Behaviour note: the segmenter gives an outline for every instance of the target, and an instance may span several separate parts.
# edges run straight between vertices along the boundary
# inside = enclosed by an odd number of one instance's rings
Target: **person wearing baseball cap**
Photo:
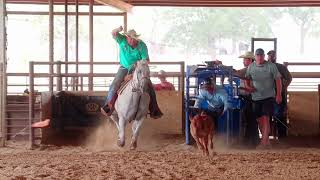
[[[275,103],[274,110],[274,116],[273,116],[276,120],[277,131],[278,139],[281,140],[285,137],[287,136],[287,123],[286,112],[285,112],[287,108],[287,89],[290,84],[292,80],[292,77],[286,66],[277,62],[277,60],[276,51],[272,50],[271,50],[267,53],[268,57],[268,61],[275,64],[278,70],[281,75],[282,89],[282,95],[281,93],[282,100],[280,104]]]
[[[281,75],[278,70],[275,64],[272,63],[265,60],[265,54],[263,49],[259,48],[255,50],[255,62],[250,64],[245,75],[247,79],[245,84],[246,88],[250,90],[253,102],[253,112],[258,122],[260,130],[262,134],[262,138],[258,147],[259,148],[265,148],[270,147],[269,132],[270,134],[270,126],[269,117],[273,115],[274,105],[274,100],[278,104],[280,104],[282,99],[281,96]],[[275,88],[278,90],[275,92]]]
[[[204,111],[215,120],[216,120],[225,113],[229,106],[228,101],[228,97],[225,91],[221,91],[221,90],[215,83],[215,78],[211,77],[206,77],[201,83],[200,89],[199,90],[199,94],[195,102],[194,107],[199,112]]]

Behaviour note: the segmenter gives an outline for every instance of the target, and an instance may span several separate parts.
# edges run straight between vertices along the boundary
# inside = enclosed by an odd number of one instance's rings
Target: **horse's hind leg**
[[[145,119],[142,119],[138,120],[134,120],[133,124],[132,125],[132,138],[130,148],[132,150],[136,149],[137,145],[137,142],[139,134],[140,129],[144,120]]]
[[[203,139],[204,153],[208,156],[209,155],[208,144],[208,135],[203,138]]]
[[[117,142],[118,146],[123,147],[125,144],[125,131],[126,123],[127,121],[122,117],[120,117],[119,120],[119,131],[118,140]]]

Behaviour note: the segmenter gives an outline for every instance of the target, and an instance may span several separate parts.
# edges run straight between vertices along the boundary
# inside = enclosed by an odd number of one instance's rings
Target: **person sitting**
[[[164,70],[160,70],[158,74],[158,77],[160,81],[160,83],[154,85],[154,89],[157,91],[163,90],[174,91],[175,89],[174,85],[166,80],[166,72]]]
[[[147,46],[143,41],[139,39],[140,34],[139,36],[134,29],[128,31],[123,34],[119,34],[123,30],[122,25],[112,31],[112,35],[116,42],[118,43],[120,51],[119,50],[120,56],[120,66],[117,73],[116,73],[115,77],[110,86],[107,98],[105,104],[101,108],[101,113],[106,116],[110,116],[114,110],[115,102],[117,98],[117,92],[125,78],[129,74],[133,74],[134,70],[134,66],[136,62],[140,60],[150,62],[149,58]],[[160,118],[163,114],[160,109],[157,103],[156,96],[155,92],[150,81],[150,85],[151,87],[149,91],[150,100],[149,109],[151,118],[155,119]]]
[[[197,109],[203,110],[215,120],[216,120],[221,116],[222,116],[227,109],[228,108],[228,104],[227,95],[224,91],[224,89],[218,89],[216,85],[212,82],[211,78],[206,78],[202,84],[194,106]]]

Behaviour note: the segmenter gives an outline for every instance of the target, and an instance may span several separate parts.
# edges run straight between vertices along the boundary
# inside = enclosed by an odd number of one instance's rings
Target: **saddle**
[[[132,74],[128,74],[130,75],[126,75],[123,82],[122,82],[118,91],[117,92],[118,95],[120,95],[127,86],[128,84],[133,78]]]

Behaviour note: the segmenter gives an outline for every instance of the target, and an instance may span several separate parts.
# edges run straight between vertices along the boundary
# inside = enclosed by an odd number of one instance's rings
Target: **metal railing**
[[[316,72],[291,72],[291,74],[293,78],[293,80],[291,84],[288,88],[289,89],[288,91],[317,91],[318,93],[318,97],[320,97],[320,71]],[[284,62],[284,65],[289,66],[319,66],[320,68],[320,63],[312,62]],[[320,99],[318,99],[318,112],[320,115],[320,108],[319,103],[320,105]],[[302,81],[298,82],[293,81],[296,79],[302,79]],[[289,98],[290,96],[290,92],[289,93]],[[319,120],[320,122],[320,117],[319,116]],[[319,124],[319,129],[320,127],[320,123]],[[315,96],[315,100],[317,99]],[[308,79],[309,81],[309,82],[307,81]]]
[[[318,86],[320,83],[320,71],[316,72],[296,72],[292,71],[294,72],[290,72],[292,76],[293,79],[292,82],[288,88],[289,91],[318,91]],[[320,69],[320,63],[312,62],[284,62],[284,65],[288,67],[294,67],[292,66],[298,67],[315,66],[319,66]]]

